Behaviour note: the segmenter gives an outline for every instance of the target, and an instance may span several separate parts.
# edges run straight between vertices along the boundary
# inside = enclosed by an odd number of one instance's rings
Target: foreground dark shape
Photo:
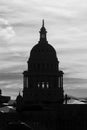
[[[71,130],[77,128],[75,129],[80,129],[80,128],[84,130],[87,129],[87,106],[86,104],[84,105],[58,105],[56,109],[51,110],[47,110],[27,111],[11,113],[2,114],[1,112],[0,117],[0,130],[2,129],[3,130],[6,128],[9,128],[9,122],[10,124],[16,122],[17,122],[17,124],[21,122],[24,122],[27,126],[31,127],[27,129],[31,129],[36,130],[56,130],[60,129],[61,130],[67,128],[65,129],[69,129]],[[22,126],[19,125],[14,126],[18,128]]]
[[[2,129],[7,130],[31,130],[33,129],[26,124],[22,122],[11,122],[9,123]]]
[[[16,102],[16,112],[14,113],[1,113],[0,116],[0,129],[4,130],[11,129],[22,129],[27,130],[25,129],[42,130],[58,130],[67,129],[72,130],[76,128],[77,130],[81,128],[84,129],[82,130],[87,129],[87,105],[68,105],[67,102],[67,98],[68,100],[67,94],[64,98],[63,79],[63,71],[60,70],[59,66],[59,62],[55,49],[48,43],[46,33],[47,35],[47,32],[44,25],[44,19],[40,31],[40,38],[38,44],[37,44],[31,49],[30,56],[28,60],[28,66],[27,70],[23,72],[23,96],[20,95],[20,92],[17,97]],[[66,104],[63,104],[63,103],[66,98]]]

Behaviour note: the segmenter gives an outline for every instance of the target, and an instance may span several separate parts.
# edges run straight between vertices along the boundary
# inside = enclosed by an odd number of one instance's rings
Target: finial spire
[[[42,21],[42,26],[40,30],[40,41],[47,41],[46,36],[47,31],[46,30],[44,26],[44,18]]]
[[[42,27],[44,27],[44,18],[42,21]]]

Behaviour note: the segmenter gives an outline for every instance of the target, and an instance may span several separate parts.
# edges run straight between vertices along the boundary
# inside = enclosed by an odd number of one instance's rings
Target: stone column
[[[60,77],[58,77],[58,86],[60,89]]]
[[[24,75],[24,79],[23,83],[25,88],[28,88],[28,77],[25,77]]]

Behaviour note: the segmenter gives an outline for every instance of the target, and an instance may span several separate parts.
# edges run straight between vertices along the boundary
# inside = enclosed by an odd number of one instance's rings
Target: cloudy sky
[[[82,97],[87,97],[87,0],[0,0],[0,87],[3,91],[3,95],[9,95],[13,98],[15,98],[20,90],[22,92],[23,84],[22,72],[27,69],[27,61],[30,53],[30,49],[36,44],[38,43],[39,39],[39,33],[38,33],[41,27],[42,18],[43,19],[45,19],[45,26],[48,32],[48,42],[52,45],[53,45],[57,52],[57,55],[60,62],[60,69],[64,71],[64,87],[65,93],[69,94],[70,95]]]

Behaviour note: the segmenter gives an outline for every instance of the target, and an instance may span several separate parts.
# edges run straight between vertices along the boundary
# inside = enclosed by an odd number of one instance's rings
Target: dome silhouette
[[[40,73],[38,72],[45,73],[50,72],[50,73],[52,72],[57,73],[57,70],[59,70],[59,65],[58,67],[59,62],[56,54],[56,51],[53,46],[48,43],[46,35],[47,32],[45,27],[44,26],[44,20],[41,28],[39,32],[40,34],[40,39],[38,43],[39,44],[37,44],[31,49],[30,56],[28,60],[28,71],[31,72],[36,72]]]
[[[30,60],[31,58],[33,59],[42,60],[40,59],[44,60],[42,59],[46,60],[49,60],[53,62],[55,60],[57,60],[56,53],[55,49],[49,44],[48,44],[46,40],[45,43],[39,43],[35,45],[32,49],[30,53]]]
[[[44,19],[42,25],[42,26],[39,32],[40,34],[40,39],[38,43],[39,44],[37,44],[32,48],[30,53],[30,57],[28,61],[30,60],[31,62],[31,59],[36,61],[40,60],[38,61],[44,61],[42,62],[48,61],[50,64],[50,62],[54,62],[58,61],[57,58],[55,49],[49,44],[48,43],[46,34],[47,34],[46,28],[44,26]]]
[[[25,71],[23,73],[24,78],[23,79],[24,86],[23,91],[23,110],[30,109],[31,105],[32,107],[39,106],[35,108],[41,108],[45,109],[46,105],[45,107],[46,104],[51,104],[54,106],[55,102],[56,103],[62,104],[63,102],[63,70],[62,72],[59,68],[59,62],[56,54],[56,50],[48,43],[47,38],[47,32],[44,25],[44,21],[43,19],[42,26],[39,32],[40,34],[40,38],[38,44],[37,44],[32,48],[30,52],[30,56],[28,60],[28,69]],[[50,105],[47,106],[50,107]],[[42,103],[43,105],[41,105]]]

